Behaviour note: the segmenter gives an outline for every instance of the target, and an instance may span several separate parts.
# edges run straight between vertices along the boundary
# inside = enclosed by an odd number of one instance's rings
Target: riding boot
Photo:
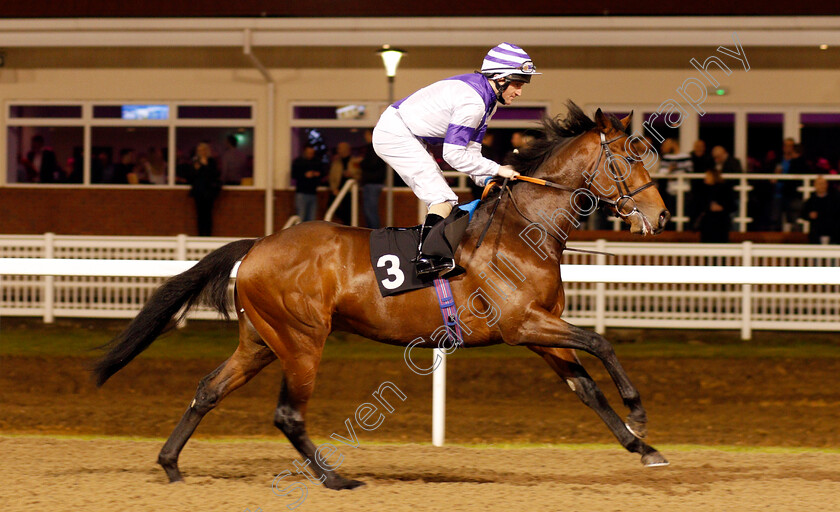
[[[443,220],[441,216],[430,212],[426,217],[423,226],[421,227],[420,240],[418,247],[418,253],[415,259],[413,260],[416,264],[416,271],[418,276],[430,276],[435,275],[443,271],[449,272],[456,268],[454,259],[436,255],[430,255],[424,252],[424,246],[432,229],[435,225]]]

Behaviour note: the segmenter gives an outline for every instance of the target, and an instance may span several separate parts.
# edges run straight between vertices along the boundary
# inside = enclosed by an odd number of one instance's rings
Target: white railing
[[[285,229],[294,225],[300,224],[302,222],[301,218],[297,215],[292,215],[292,216],[288,218],[282,229]]]
[[[610,283],[573,282],[572,267],[564,272],[566,299],[566,317],[570,322],[593,327],[600,332],[610,327],[739,329],[746,340],[754,329],[807,330],[840,330],[840,284],[781,284],[796,271],[780,269],[773,279],[761,281],[767,284],[702,284],[695,278],[692,284],[666,281],[639,283],[639,273],[624,266]],[[55,317],[91,317],[132,318],[164,278],[158,277],[126,277],[27,275],[13,274],[0,268],[0,315],[19,316],[42,316],[48,323]],[[612,252],[616,258],[571,252],[565,254],[563,264],[600,264],[660,266],[767,267],[820,267],[829,270],[840,266],[840,246],[751,244],[677,244],[601,242],[575,242],[572,247]],[[196,237],[98,237],[47,235],[40,236],[8,236],[0,238],[0,258],[43,258],[153,260],[196,260],[232,239]],[[211,309],[198,309],[192,318],[217,318]],[[744,282],[745,272],[737,272],[735,279]]]
[[[55,317],[132,318],[165,278],[160,277],[53,276],[7,275],[0,268],[0,315],[17,316],[42,316],[45,322],[52,322]],[[42,235],[0,236],[0,258],[36,258],[162,260],[198,260],[213,250],[236,239],[179,236],[171,237],[123,237],[65,236],[49,233]],[[198,308],[189,317],[207,319],[217,318],[217,314],[209,308]]]
[[[324,220],[327,221],[332,221],[332,218],[344,199],[346,195],[350,194],[351,198],[351,219],[350,221],[352,226],[358,226],[358,184],[356,180],[352,179],[348,179],[344,184],[326,212]]]

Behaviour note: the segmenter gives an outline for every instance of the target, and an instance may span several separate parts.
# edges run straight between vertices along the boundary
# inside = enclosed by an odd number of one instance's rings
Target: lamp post
[[[400,60],[406,52],[398,48],[394,48],[386,44],[376,52],[381,56],[385,68],[388,81],[388,106],[394,102],[394,84],[397,68]],[[386,176],[386,187],[387,191],[386,198],[386,226],[393,226],[393,169],[388,165]]]

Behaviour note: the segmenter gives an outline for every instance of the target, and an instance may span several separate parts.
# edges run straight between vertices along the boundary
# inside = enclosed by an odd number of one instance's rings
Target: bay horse
[[[383,343],[406,346],[422,336],[420,347],[435,347],[430,335],[441,325],[440,307],[431,287],[383,299],[371,267],[368,229],[342,226],[326,222],[305,222],[263,238],[231,242],[207,255],[192,268],[166,281],[152,296],[128,327],[105,346],[111,348],[92,368],[97,387],[149,346],[163,331],[172,328],[177,314],[205,299],[226,316],[229,277],[236,262],[242,260],[236,275],[234,299],[239,328],[239,345],[229,359],[200,381],[195,396],[157,458],[172,483],[182,480],[177,457],[203,417],[225,397],[279,358],[284,376],[273,421],[329,489],[345,489],[363,485],[316,464],[315,446],[306,432],[305,417],[325,343],[331,331],[348,331]],[[565,242],[549,231],[538,251],[524,243],[519,234],[541,216],[569,203],[575,189],[592,190],[629,224],[632,232],[643,235],[661,233],[670,215],[643,164],[627,142],[631,115],[619,120],[598,110],[592,120],[570,101],[565,119],[544,119],[544,136],[514,158],[513,166],[527,179],[546,180],[546,187],[520,181],[494,197],[501,204],[481,246],[476,248],[478,235],[490,217],[491,201],[481,201],[455,256],[468,273],[450,280],[456,303],[461,305],[483,284],[481,268],[503,255],[524,277],[526,282],[499,305],[499,320],[491,325],[468,308],[461,313],[464,347],[476,347],[505,343],[512,346],[525,346],[543,358],[580,399],[598,414],[624,448],[639,455],[646,466],[667,465],[667,460],[644,441],[647,419],[639,393],[620,364],[609,342],[597,333],[566,323],[561,317],[565,304],[560,264]],[[614,410],[575,354],[578,349],[594,355],[603,363],[630,412],[625,423]],[[560,215],[554,226],[568,234],[575,219]],[[619,177],[619,158],[627,164]]]

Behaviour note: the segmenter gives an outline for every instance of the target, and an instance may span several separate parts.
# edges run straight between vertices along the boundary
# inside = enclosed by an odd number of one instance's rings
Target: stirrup
[[[456,269],[457,266],[453,259],[434,256],[428,256],[421,253],[416,257],[416,272],[418,276],[424,276],[435,275],[445,271],[448,273]]]

